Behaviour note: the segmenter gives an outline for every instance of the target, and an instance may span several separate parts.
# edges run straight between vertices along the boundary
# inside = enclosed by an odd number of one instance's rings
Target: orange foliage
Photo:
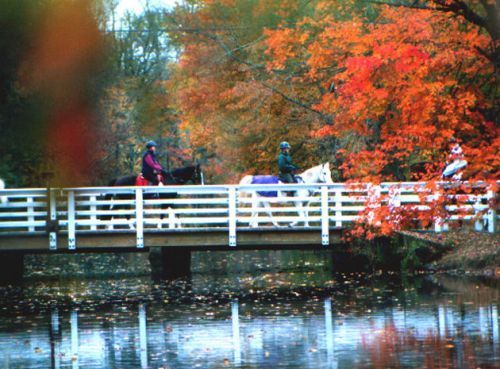
[[[434,180],[439,179],[448,151],[447,143],[451,137],[458,137],[469,164],[465,172],[469,178],[497,178],[500,165],[498,149],[500,143],[495,113],[498,108],[493,64],[480,50],[487,50],[492,41],[485,31],[462,17],[440,11],[381,6],[368,18],[358,2],[321,0],[313,3],[290,0],[281,6],[279,1],[256,1],[234,0],[230,8],[220,1],[203,1],[197,11],[178,15],[185,27],[198,27],[201,32],[188,32],[176,38],[184,47],[179,67],[174,75],[177,82],[177,100],[185,128],[194,147],[204,149],[211,163],[217,164],[219,173],[211,178],[220,181],[235,180],[245,172],[276,173],[276,145],[285,138],[301,150],[293,155],[302,167],[322,161],[330,161],[338,170],[336,180],[383,181]],[[390,209],[383,204],[372,207],[368,229],[373,234],[384,234],[412,224],[409,220],[415,213],[412,208]],[[420,212],[419,221],[423,224],[431,224],[443,207],[436,203],[430,212]],[[408,215],[408,220],[401,218],[403,209]]]
[[[489,152],[496,151],[491,145],[498,135],[498,131],[481,112],[493,107],[494,102],[484,93],[480,86],[493,83],[493,66],[476,48],[485,48],[489,41],[487,36],[477,31],[476,27],[442,13],[422,10],[383,7],[375,24],[360,20],[337,21],[331,17],[316,21],[306,20],[292,30],[284,29],[267,32],[268,53],[272,58],[267,67],[282,67],[298,59],[307,63],[310,71],[304,78],[326,81],[336,89],[322,95],[315,108],[333,117],[333,125],[322,127],[315,132],[318,136],[329,135],[344,138],[353,135],[364,137],[366,142],[363,148],[347,149],[347,157],[343,167],[345,177],[369,180],[376,174],[383,180],[410,179],[423,173],[412,170],[414,165],[424,162],[441,162],[449,138],[454,135],[462,139],[476,171],[483,169],[498,171],[498,160],[492,155],[485,159],[477,157],[474,148],[490,146]],[[409,174],[403,177],[397,176],[394,167],[402,168]],[[297,34],[310,38],[306,41],[293,36]],[[366,165],[364,158],[370,158],[372,165]],[[301,54],[294,52],[297,47],[303,50]]]

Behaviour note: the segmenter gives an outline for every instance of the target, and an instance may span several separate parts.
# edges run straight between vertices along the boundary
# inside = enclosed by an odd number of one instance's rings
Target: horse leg
[[[129,229],[131,230],[135,230],[134,220],[133,222],[128,214],[127,216],[127,219],[129,223]]]
[[[294,227],[295,226],[300,222],[304,222],[304,226],[309,228],[309,224],[304,210],[303,204],[301,201],[297,201],[296,200],[295,205],[298,210],[297,211],[299,218],[299,219],[289,224],[290,227]]]
[[[309,227],[309,207],[307,204],[305,207],[303,203],[302,205],[302,212],[304,221],[304,225],[305,227]]]
[[[262,202],[264,203],[264,207],[267,213],[271,220],[272,224],[276,227],[280,227],[278,222],[274,220],[271,209],[270,202],[266,201],[267,202]]]
[[[175,229],[177,226],[177,222],[178,224],[175,214],[175,212],[172,207],[169,207],[168,210],[168,219],[169,229]]]
[[[254,228],[258,227],[258,207],[257,196],[255,192],[253,192],[251,197],[252,201],[251,203],[252,209],[250,223],[250,227]]]
[[[106,226],[107,230],[113,230],[114,228],[112,223],[113,221],[113,216],[111,215],[109,215],[109,218],[110,224],[109,224]],[[111,195],[107,195],[106,198],[107,200],[108,198],[111,202],[108,209],[109,211],[113,210],[114,207],[113,200],[112,194],[109,198],[107,197]]]
[[[160,214],[159,221],[157,225],[157,228],[162,230],[163,224],[164,215],[162,211]],[[170,220],[170,212],[171,208],[166,208],[167,212],[169,215],[169,222]],[[163,204],[161,207],[162,210],[164,210]],[[170,226],[170,222],[169,224],[169,228],[171,228]]]
[[[129,225],[129,229],[131,230],[135,230],[135,226],[134,223],[136,223],[132,220],[130,215],[126,215],[126,219],[127,219]],[[130,210],[130,207],[126,205],[123,207],[128,207]]]

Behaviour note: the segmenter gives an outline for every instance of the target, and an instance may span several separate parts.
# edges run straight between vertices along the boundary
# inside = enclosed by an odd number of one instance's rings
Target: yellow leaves
[[[268,70],[276,69],[280,70],[285,68],[287,60],[294,58],[298,53],[297,48],[306,41],[308,37],[308,33],[299,33],[292,29],[288,28],[273,30],[264,30],[264,35],[266,35],[266,46],[267,44],[266,54],[272,57],[271,61],[267,65]]]

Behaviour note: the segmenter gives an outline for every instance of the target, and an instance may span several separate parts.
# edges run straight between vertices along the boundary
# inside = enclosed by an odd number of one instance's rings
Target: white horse
[[[8,200],[7,196],[0,196],[0,204],[4,203],[4,204],[8,202]],[[0,190],[6,189],[5,188],[5,183],[1,178],[0,180]]]
[[[331,172],[329,163],[325,163],[311,168],[305,171],[297,176],[298,183],[307,184],[314,184],[325,183],[329,184],[333,183],[331,176]],[[252,198],[252,213],[250,223],[251,227],[258,227],[258,219],[259,207],[263,207],[270,218],[274,226],[279,227],[279,225],[273,218],[270,206],[273,196],[263,196],[258,193],[266,191],[241,191],[244,193],[250,194]],[[295,226],[299,221],[303,221],[305,227],[309,227],[307,206],[304,207],[305,200],[298,200],[294,202],[297,209],[300,219],[290,224],[289,226]],[[259,176],[247,175],[240,180],[240,185],[244,185],[257,184],[256,179],[263,176]],[[293,191],[293,197],[302,198],[312,195],[313,191],[306,189],[298,189]],[[278,197],[283,197],[283,191],[274,191]],[[277,181],[273,183],[283,183],[283,182],[276,180],[276,177],[268,176],[264,177],[273,178]]]

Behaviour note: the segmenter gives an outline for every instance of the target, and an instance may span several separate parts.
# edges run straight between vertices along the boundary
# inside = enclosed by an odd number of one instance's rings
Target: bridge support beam
[[[0,252],[0,282],[15,282],[21,280],[23,276],[24,266],[24,253],[18,252]]]
[[[189,249],[158,247],[151,247],[149,256],[153,278],[166,278],[168,279],[185,277],[190,276],[191,264],[191,252]]]

